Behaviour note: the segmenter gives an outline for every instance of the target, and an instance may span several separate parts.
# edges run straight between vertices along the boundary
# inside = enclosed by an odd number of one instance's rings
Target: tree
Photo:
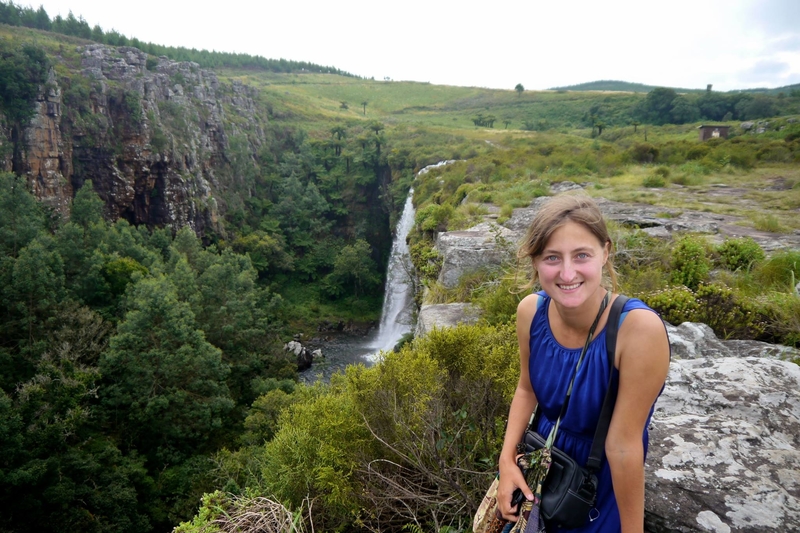
[[[40,205],[28,190],[24,179],[11,173],[0,172],[0,254],[15,257],[20,249],[26,245],[41,231],[45,229],[45,218]]]
[[[361,104],[363,108],[363,113],[365,116],[366,112],[366,106],[368,105],[368,101],[362,101]]]
[[[675,124],[682,124],[694,122],[699,120],[700,114],[699,108],[692,102],[684,96],[677,96],[672,103],[672,108],[670,112],[671,122]]]
[[[520,83],[518,83],[515,87],[515,91],[517,91],[519,97],[523,93],[525,89],[523,85]]]
[[[18,310],[22,316],[22,324],[27,331],[28,343],[32,345],[35,338],[34,332],[39,329],[63,295],[64,283],[64,267],[62,258],[53,248],[53,240],[48,234],[42,234],[21,250],[14,264],[12,276],[14,292]]]
[[[606,124],[602,121],[597,120],[594,124],[594,128],[595,126],[597,129],[597,134],[598,136],[602,135],[602,131],[606,126]]]
[[[105,386],[101,390],[101,399],[107,418],[126,445],[146,455],[154,467],[185,461],[187,457],[203,452],[204,448],[220,430],[223,418],[233,406],[225,381],[229,372],[219,350],[206,341],[203,332],[197,329],[189,304],[178,300],[175,288],[165,276],[141,279],[128,294],[127,311],[99,364]]]
[[[659,125],[670,122],[672,118],[670,114],[674,101],[678,95],[673,89],[665,88],[656,88],[648,93],[640,108],[642,117],[646,122]]]
[[[638,132],[637,131],[638,126],[642,123],[641,122],[637,120],[633,120],[630,124],[634,126],[634,133]]]
[[[99,379],[97,360],[107,341],[109,326],[96,314],[84,307],[70,306],[61,310],[55,317],[62,327],[49,335],[51,348],[37,359],[34,377],[17,384],[12,399],[0,391],[0,455],[3,459],[3,482],[0,488],[0,529],[12,531],[37,531],[46,532],[69,531],[149,531],[150,525],[142,512],[146,507],[140,499],[146,492],[147,476],[140,457],[122,455],[112,440],[96,433],[93,418]]]
[[[352,295],[358,296],[376,285],[380,279],[376,272],[376,266],[371,257],[372,250],[368,242],[360,238],[354,244],[343,247],[337,255],[334,264],[334,270],[325,280],[330,293],[336,295],[340,294],[344,285],[352,284]]]
[[[103,221],[103,216],[104,202],[93,189],[93,184],[91,180],[87,180],[79,190],[73,200],[70,217],[70,221],[82,226],[85,230],[89,228],[90,224],[99,223]]]

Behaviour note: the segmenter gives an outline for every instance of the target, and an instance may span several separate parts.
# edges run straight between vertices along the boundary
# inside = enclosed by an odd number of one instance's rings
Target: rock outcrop
[[[508,228],[489,223],[483,223],[465,231],[458,231],[444,232],[438,234],[435,245],[442,257],[442,265],[438,279],[445,287],[452,288],[458,283],[458,279],[465,273],[493,265],[498,266],[506,262],[512,257],[516,247],[515,236]]]
[[[800,248],[800,233],[778,234],[757,230],[736,224],[741,218],[729,215],[719,215],[700,211],[682,210],[656,206],[621,203],[599,198],[597,202],[604,216],[625,226],[639,228],[652,236],[667,239],[677,232],[695,232],[704,233],[721,242],[725,238],[750,236],[767,252],[785,248]],[[524,236],[534,216],[550,197],[540,197],[533,200],[529,207],[514,209],[511,217],[500,225],[484,222],[466,230],[439,233],[436,238],[436,248],[443,258],[443,262],[438,281],[448,288],[455,287],[460,276],[476,269],[499,264],[513,255]],[[562,182],[568,185],[558,184],[555,191],[567,191],[581,187],[571,182]]]
[[[425,335],[434,328],[452,327],[461,324],[471,324],[476,322],[480,316],[480,310],[472,304],[464,303],[452,303],[450,304],[431,304],[421,306],[418,316],[415,332],[415,336],[420,337]]]
[[[743,356],[735,350],[740,346],[711,338],[706,331],[694,345],[689,338],[682,337],[678,343],[699,358],[673,360],[665,389],[657,404],[650,431],[651,439],[646,472],[646,529],[652,533],[683,532],[745,533],[754,532],[783,532],[800,530],[800,367],[795,363],[774,359],[768,344],[762,352],[766,357]],[[673,348],[680,336],[672,336]],[[722,356],[728,349],[733,356]]]
[[[80,67],[64,73],[64,69],[52,70],[37,103],[37,112],[24,132],[26,146],[20,171],[27,176],[30,187],[36,196],[63,216],[68,216],[73,194],[89,179],[106,205],[106,215],[111,220],[123,218],[134,224],[179,228],[188,225],[201,235],[210,227],[218,229],[218,215],[225,206],[219,204],[220,193],[230,186],[235,173],[231,169],[231,161],[237,157],[252,165],[252,152],[265,137],[266,118],[260,116],[254,103],[254,91],[241,83],[222,83],[213,72],[202,69],[195,63],[172,61],[164,57],[156,59],[135,48],[95,44],[78,48]],[[238,154],[232,154],[231,139],[234,135],[242,137],[239,141]],[[10,160],[3,165],[9,170]]]

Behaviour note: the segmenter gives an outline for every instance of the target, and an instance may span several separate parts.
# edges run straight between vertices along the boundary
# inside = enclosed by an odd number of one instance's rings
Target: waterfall
[[[384,300],[379,328],[376,336],[370,346],[378,351],[382,350],[387,351],[392,350],[397,343],[403,336],[412,331],[414,316],[413,298],[414,294],[413,268],[406,239],[414,223],[415,211],[412,203],[413,187],[409,192],[401,217],[397,224],[387,271]],[[424,167],[418,172],[417,176],[423,175],[432,169],[455,162],[454,160],[448,160]]]
[[[413,189],[411,189],[406,200],[402,214],[397,224],[389,261],[387,269],[385,291],[380,323],[376,337],[371,343],[371,347],[377,350],[392,350],[398,341],[406,334],[412,331],[413,323],[413,305],[414,285],[412,277],[413,270],[406,238],[414,223],[415,212],[412,201]]]

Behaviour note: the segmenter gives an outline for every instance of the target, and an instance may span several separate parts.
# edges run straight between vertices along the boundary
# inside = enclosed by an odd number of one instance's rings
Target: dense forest
[[[266,507],[286,513],[295,531],[465,531],[494,465],[518,366],[512,321],[519,298],[516,262],[475,271],[449,290],[436,282],[442,259],[434,247],[437,232],[464,229],[488,219],[500,224],[561,181],[586,183],[586,193],[626,201],[739,214],[747,227],[780,235],[800,231],[796,215],[800,202],[800,93],[758,94],[652,88],[641,94],[565,91],[490,90],[362,80],[331,67],[241,55],[163,47],[90,26],[82,17],[50,18],[45,10],[0,3],[0,113],[2,120],[0,191],[0,531],[197,532]],[[800,300],[795,289],[800,259],[795,249],[766,254],[751,238],[714,242],[699,234],[665,242],[631,228],[614,226],[618,264],[625,293],[642,298],[671,321],[704,321],[723,338],[756,339],[800,347]],[[210,118],[181,71],[163,75],[191,96],[153,104],[117,80],[102,84],[83,76],[76,48],[91,42],[139,48],[148,55],[143,72],[161,72],[160,56],[226,70],[219,75],[225,149],[214,159],[214,199],[220,207],[217,224],[196,230],[109,216],[109,194],[90,179],[104,174],[92,158],[119,162],[127,156],[122,138],[148,138],[153,161],[190,160],[191,134]],[[410,241],[416,276],[425,289],[417,303],[471,302],[482,310],[484,321],[411,340],[372,367],[354,366],[328,383],[300,384],[296,362],[282,347],[296,332],[311,334],[329,322],[373,322],[378,316],[393,224],[412,184],[417,214]],[[66,217],[32,194],[37,176],[25,175],[26,129],[55,83],[62,92],[61,128],[74,144],[67,157],[74,191]],[[732,182],[749,203],[733,206],[704,202],[709,189]],[[697,126],[704,120],[729,124],[731,137],[698,143]],[[415,171],[443,159],[455,162],[414,179]],[[233,103],[244,94],[254,109],[246,116]],[[145,193],[150,202],[161,201],[159,185]],[[108,102],[109,115],[100,114],[98,102]]]

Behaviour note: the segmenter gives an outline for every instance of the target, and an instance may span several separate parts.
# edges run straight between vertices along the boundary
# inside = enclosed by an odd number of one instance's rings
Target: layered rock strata
[[[253,99],[254,91],[241,83],[223,84],[214,73],[189,62],[174,62],[164,57],[154,58],[133,47],[112,47],[96,44],[78,48],[80,68],[66,69],[66,62],[52,69],[36,104],[36,114],[24,131],[25,148],[21,172],[25,175],[34,194],[64,217],[68,217],[72,196],[86,181],[91,180],[95,190],[105,202],[107,217],[111,220],[123,218],[134,224],[179,228],[187,225],[202,235],[207,228],[217,228],[220,208],[217,200],[232,178],[230,168],[230,136],[246,133],[245,158],[252,158],[252,152],[264,138],[265,119],[258,114]]]

